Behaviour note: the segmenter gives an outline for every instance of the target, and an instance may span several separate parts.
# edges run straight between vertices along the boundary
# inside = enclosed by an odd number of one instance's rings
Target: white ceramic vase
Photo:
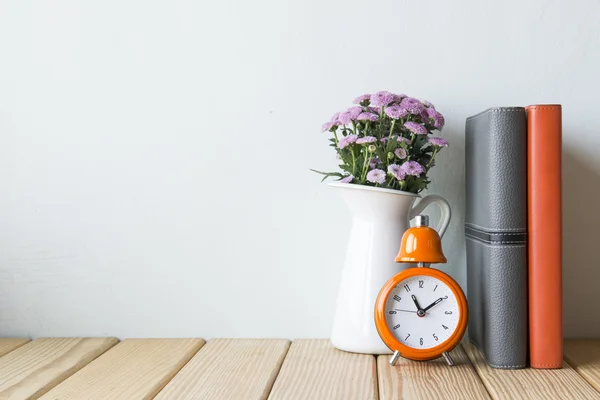
[[[414,206],[415,201],[422,196],[416,194],[394,190],[367,186],[335,182],[328,185],[338,190],[347,205],[352,216],[352,223],[341,283],[339,289],[331,342],[338,349],[351,352],[373,354],[391,354],[390,349],[383,343],[376,330],[374,319],[374,307],[377,295],[386,281],[411,265],[396,263],[395,258],[398,253],[403,233],[409,228],[409,220],[419,214],[430,204],[437,204],[441,209],[441,221],[436,229],[442,237],[450,221],[451,211],[448,202],[440,196],[425,196]]]

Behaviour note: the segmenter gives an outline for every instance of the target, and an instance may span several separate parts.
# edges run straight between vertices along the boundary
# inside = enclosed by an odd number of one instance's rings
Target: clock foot
[[[454,366],[455,364],[454,360],[452,358],[448,352],[445,352],[441,354],[443,355],[443,356],[449,366]]]
[[[391,358],[389,362],[391,366],[395,366],[397,362],[401,355],[402,354],[398,351],[395,351]]]

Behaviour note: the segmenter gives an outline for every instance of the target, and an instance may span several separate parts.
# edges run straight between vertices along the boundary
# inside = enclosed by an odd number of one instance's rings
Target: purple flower
[[[377,138],[376,138],[372,136],[366,136],[356,140],[356,143],[359,144],[363,144],[372,143],[377,141]]]
[[[408,156],[407,155],[406,151],[402,148],[397,148],[394,152],[395,155],[400,159],[404,159]]]
[[[348,183],[352,182],[353,178],[354,179],[353,175],[350,175],[344,178],[339,180],[339,182],[344,183]]]
[[[341,125],[345,125],[349,124],[352,120],[350,114],[347,112],[342,112],[341,114],[340,112],[338,119]]]
[[[333,127],[337,125],[335,122],[327,122],[322,125],[322,132],[328,131]]]
[[[341,112],[338,117],[338,119],[342,125],[346,125],[350,123],[352,121],[356,120],[358,116],[362,113],[362,107],[352,107],[345,111],[346,112]]]
[[[384,112],[390,117],[394,119],[399,119],[404,117],[408,115],[409,114],[408,110],[405,109],[397,105],[393,105],[386,108],[385,108]]]
[[[369,182],[381,184],[385,182],[386,175],[384,171],[380,169],[373,169],[367,173],[367,177],[366,177]]]
[[[445,124],[445,120],[443,116],[433,108],[428,108],[427,111],[429,118],[433,120],[433,124],[434,128],[441,130]]]
[[[394,100],[394,96],[392,93],[385,91],[380,91],[376,93],[372,95],[371,94],[370,101],[371,105],[379,107],[388,105],[390,103]]]
[[[406,173],[400,165],[394,164],[392,164],[388,166],[388,174],[390,174],[400,181],[405,179],[406,175]]]
[[[408,129],[411,132],[418,135],[426,135],[427,133],[427,129],[422,125],[418,123],[411,121],[409,121],[404,124],[404,127]]]
[[[380,113],[380,108],[378,107],[368,107],[368,110],[373,113],[378,114]]]
[[[425,172],[425,168],[422,165],[415,161],[408,161],[402,164],[402,168],[406,175],[417,176],[418,176]]]
[[[446,139],[438,137],[430,137],[428,141],[434,146],[443,147],[448,147],[449,143]]]
[[[428,108],[432,108],[435,109],[434,105],[427,101],[426,100],[422,100],[421,102],[424,106]]]
[[[394,102],[399,103],[403,100],[402,99],[407,97],[407,95],[403,94],[398,94],[400,95],[394,94],[393,101]]]
[[[350,114],[350,116],[352,120],[354,120],[363,112],[363,108],[358,106],[357,106],[349,108],[346,112]]]
[[[402,100],[400,106],[408,110],[411,114],[416,115],[418,115],[425,110],[425,106],[418,100],[414,98],[407,97]]]
[[[338,145],[339,148],[342,149],[351,144],[352,143],[356,142],[356,141],[358,137],[357,135],[349,135],[339,140]]]
[[[372,169],[376,168],[379,163],[381,163],[381,160],[377,157],[373,157],[370,161],[369,163],[369,167]]]
[[[368,112],[363,112],[355,119],[362,121],[364,120],[369,121],[377,121],[379,120],[379,116],[376,114],[375,114]]]
[[[359,104],[365,101],[365,100],[369,100],[371,96],[371,94],[366,94],[359,96],[352,102],[355,104]]]
[[[333,122],[338,121],[340,113],[338,113],[340,112],[336,113],[332,116],[330,121]]]

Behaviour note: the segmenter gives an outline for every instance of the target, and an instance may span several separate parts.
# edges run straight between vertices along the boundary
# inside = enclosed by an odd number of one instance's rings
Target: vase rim
[[[327,186],[334,187],[350,189],[371,191],[396,195],[403,195],[419,198],[422,196],[419,194],[413,193],[399,190],[391,189],[362,185],[348,183],[334,182],[330,182]]]

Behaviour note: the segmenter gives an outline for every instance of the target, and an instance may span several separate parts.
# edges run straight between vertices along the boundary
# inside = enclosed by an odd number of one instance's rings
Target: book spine
[[[471,318],[469,322],[469,338],[480,347],[488,364],[494,368],[513,369],[526,367],[528,337],[527,294],[527,126],[525,111],[522,107],[503,107],[488,110],[468,119],[466,127],[466,197],[465,231],[467,255],[468,298]]]
[[[528,131],[528,220],[529,242],[528,250],[529,278],[529,337],[530,365],[534,368],[561,368],[563,363],[562,310],[562,226],[561,203],[561,172],[562,118],[560,105],[536,105],[527,107]]]

